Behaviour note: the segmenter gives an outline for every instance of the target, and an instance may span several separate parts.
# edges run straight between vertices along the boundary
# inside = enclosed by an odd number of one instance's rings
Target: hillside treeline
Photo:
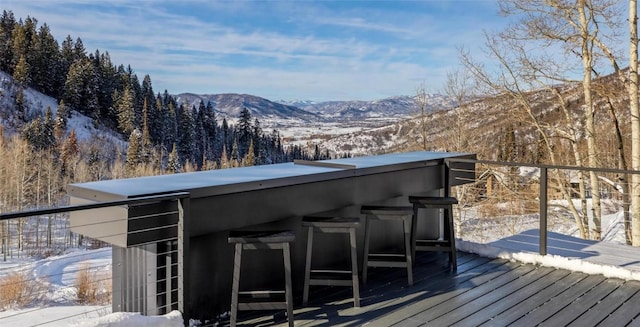
[[[327,159],[328,152],[305,153],[300,146],[284,146],[277,130],[263,132],[258,119],[254,119],[247,109],[243,109],[237,122],[233,123],[218,119],[211,103],[180,103],[166,91],[159,93],[154,92],[150,76],[146,74],[141,81],[130,66],[112,64],[108,51],[87,53],[81,39],[68,36],[60,45],[55,39],[46,23],[39,26],[35,17],[16,20],[12,12],[4,10],[0,19],[0,69],[13,77],[15,85],[4,85],[6,98],[12,98],[11,103],[0,109],[1,118],[6,128],[0,135],[0,153],[7,157],[14,156],[13,164],[22,163],[18,168],[25,171],[9,173],[10,162],[3,162],[0,185],[34,184],[34,190],[22,192],[23,187],[15,186],[14,190],[25,196],[12,195],[10,200],[7,191],[1,204],[16,208],[49,202],[63,191],[63,186],[70,182],[106,179],[283,162],[299,159]],[[74,111],[91,118],[94,127],[105,132],[92,135],[86,144],[79,139],[68,122]],[[26,89],[31,88],[59,100],[58,108],[48,108],[44,113],[27,100]],[[51,165],[46,172],[51,182],[42,183],[43,165]],[[43,187],[55,190],[57,194],[40,194]],[[17,179],[10,182],[4,177]]]

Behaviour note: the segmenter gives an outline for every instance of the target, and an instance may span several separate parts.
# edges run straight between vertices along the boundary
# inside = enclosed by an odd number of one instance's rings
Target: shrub
[[[0,278],[0,309],[4,309],[14,307],[23,307],[43,298],[46,292],[45,286],[36,280],[29,278],[29,275],[25,272],[14,272]]]
[[[77,275],[75,284],[77,292],[77,298],[79,303],[86,304],[103,304],[111,302],[111,292],[112,287],[111,280],[111,272],[93,272],[91,271],[88,263],[84,263]]]

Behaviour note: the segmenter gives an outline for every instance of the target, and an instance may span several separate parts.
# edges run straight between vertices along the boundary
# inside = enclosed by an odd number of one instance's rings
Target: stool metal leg
[[[411,247],[411,252],[412,258],[416,258],[415,254],[416,252],[417,229],[417,223],[419,208],[415,203],[413,206],[413,211],[411,227],[411,241],[410,239]]]
[[[456,251],[455,238],[454,223],[453,218],[452,207],[447,208],[449,209],[445,209],[448,213],[448,223],[444,226],[446,226],[448,230],[448,234],[450,250],[450,263],[454,272],[457,271],[457,260]]]
[[[352,271],[352,276],[354,303],[354,307],[360,307],[359,285],[358,276],[358,272],[356,242],[356,235],[355,228],[349,228],[349,234],[351,251]]]
[[[310,283],[311,259],[312,253],[314,228],[309,226],[308,231],[307,251],[306,256],[305,272],[304,281],[303,302],[303,306],[307,306],[308,302],[309,291]]]
[[[290,250],[289,243],[283,243],[284,266],[285,268],[285,281],[286,285],[285,288],[285,292],[287,311],[287,317],[289,326],[292,327],[294,326],[293,305],[292,287],[291,272],[291,267]]]
[[[240,273],[241,264],[242,248],[243,244],[237,243],[235,246],[234,265],[232,287],[232,292],[231,315],[231,319],[230,323],[231,327],[235,327],[237,322],[238,302],[239,289]]]
[[[371,223],[368,214],[365,219],[365,233],[364,246],[363,267],[363,271],[362,276],[363,284],[367,284],[368,259],[369,255],[369,247]]]
[[[412,269],[413,265],[412,254],[411,238],[412,232],[412,226],[409,226],[412,218],[406,217],[408,218],[403,219],[404,239],[406,261],[408,278],[408,285],[411,286],[413,285],[413,276]]]

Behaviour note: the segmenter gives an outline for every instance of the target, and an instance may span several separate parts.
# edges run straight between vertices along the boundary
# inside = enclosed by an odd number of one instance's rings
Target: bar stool
[[[426,251],[438,251],[449,252],[449,263],[455,272],[457,268],[454,222],[453,219],[453,205],[458,203],[458,200],[454,197],[413,196],[409,196],[409,202],[413,204],[414,215],[413,216],[412,241],[412,252],[415,257],[415,250]],[[442,239],[428,240],[418,240],[416,235],[418,210],[422,208],[429,209],[442,209],[445,211],[444,228],[444,234]],[[439,214],[431,217],[439,218]]]
[[[305,216],[302,220],[302,226],[308,228],[308,235],[304,282],[303,303],[305,307],[308,303],[309,289],[309,285],[341,286],[351,286],[353,291],[354,306],[359,308],[360,304],[359,287],[356,245],[356,234],[355,229],[360,227],[360,217],[333,217]],[[314,233],[315,231],[325,233],[344,233],[349,234],[351,265],[351,270],[331,270],[311,269],[311,263]],[[350,280],[345,278],[350,273]]]
[[[230,231],[228,239],[228,243],[235,244],[235,251],[232,290],[231,319],[230,323],[232,327],[236,326],[237,318],[237,312],[240,310],[273,310],[286,309],[289,326],[293,326],[293,306],[291,272],[290,245],[295,239],[295,234],[291,231]],[[272,249],[282,250],[284,259],[285,281],[285,290],[249,291],[240,291],[239,288],[242,252],[245,250],[274,250]],[[274,295],[281,295],[284,294],[284,301],[275,301]],[[251,298],[243,302],[239,302],[239,295],[247,296]]]
[[[406,267],[408,278],[408,286],[413,285],[413,276],[412,272],[413,260],[411,248],[411,227],[413,212],[412,206],[391,206],[369,205],[363,205],[360,212],[366,216],[366,221],[364,247],[364,252],[363,273],[362,280],[366,285],[368,267]],[[370,249],[369,246],[371,234],[371,223],[374,221],[385,221],[383,220],[401,221],[403,224],[404,244],[405,254],[399,254],[369,253]]]

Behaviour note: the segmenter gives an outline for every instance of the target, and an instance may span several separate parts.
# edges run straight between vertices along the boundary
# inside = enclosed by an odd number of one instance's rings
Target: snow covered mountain
[[[243,108],[247,108],[253,117],[262,120],[267,118],[272,119],[296,119],[305,122],[316,122],[324,120],[321,116],[301,109],[297,107],[274,102],[260,97],[244,94],[235,94],[231,93],[225,94],[218,94],[198,95],[191,93],[183,93],[176,96],[178,102],[182,104],[186,102],[197,107],[201,102],[206,105],[208,101],[213,105],[215,112],[225,118],[234,117],[238,117]]]
[[[247,107],[253,116],[261,120],[266,119],[272,120],[277,118],[288,120],[294,119],[307,122],[326,122],[357,123],[365,119],[383,120],[388,119],[394,121],[418,115],[419,110],[412,96],[397,96],[379,100],[367,101],[335,101],[317,102],[306,100],[287,101],[281,100],[276,102],[252,95],[242,94],[220,94],[198,95],[190,93],[177,94],[178,103],[187,102],[192,105],[197,105],[201,102],[206,104],[209,100],[217,112],[226,118],[238,116],[243,107]],[[426,110],[430,113],[455,107],[455,101],[443,95],[433,94],[428,95]]]
[[[406,118],[420,114],[419,109],[416,104],[414,97],[410,96],[396,96],[384,99],[369,101],[332,101],[315,103],[298,101],[296,103],[301,109],[318,114],[327,119],[342,122],[367,118]],[[428,95],[426,108],[428,113],[452,108],[456,106],[454,101],[445,96],[436,94]]]

